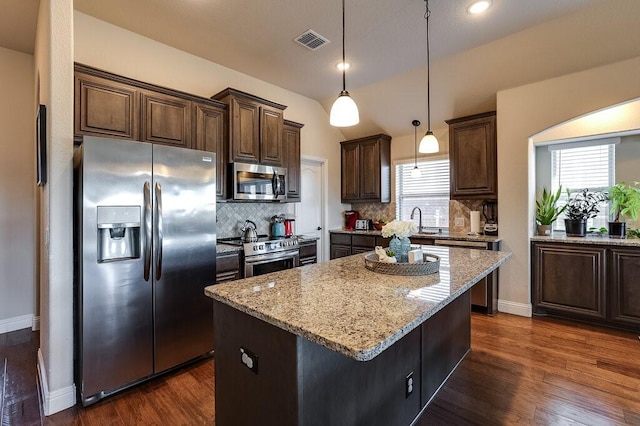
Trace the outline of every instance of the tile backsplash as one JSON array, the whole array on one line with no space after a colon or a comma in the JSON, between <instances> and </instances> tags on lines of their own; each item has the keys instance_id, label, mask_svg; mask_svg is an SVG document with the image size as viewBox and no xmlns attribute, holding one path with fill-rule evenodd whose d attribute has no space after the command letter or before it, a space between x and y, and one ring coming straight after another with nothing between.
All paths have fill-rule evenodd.
<instances>
[{"instance_id":1,"label":"tile backsplash","mask_svg":"<svg viewBox=\"0 0 640 426\"><path fill-rule=\"evenodd\" d=\"M352 203L352 209L359 212L361 218L366 219L378 220L382 218L388 221L395 219L396 215L396 202L392 202L388 203Z\"/></svg>"},{"instance_id":2,"label":"tile backsplash","mask_svg":"<svg viewBox=\"0 0 640 426\"><path fill-rule=\"evenodd\" d=\"M483 200L449 200L449 232L454 233L466 233L470 231L470 211L481 211L480 217L481 221L480 226L483 227L485 220L482 214L482 208ZM359 211L361 218L377 220L383 218L390 220L395 219L396 215L396 202L389 203L352 203L352 209ZM456 227L455 218L463 218L462 224ZM496 208L496 216L497 214L497 206Z\"/></svg>"},{"instance_id":3,"label":"tile backsplash","mask_svg":"<svg viewBox=\"0 0 640 426\"><path fill-rule=\"evenodd\" d=\"M485 219L482 213L482 206L484 202L483 200L449 200L449 231L452 233L465 233L470 232L471 227L470 220L470 211L480 211L480 228L484 227ZM462 226L455 226L455 219L457 218L463 218L463 222ZM497 214L497 206L496 208L496 216Z\"/></svg>"},{"instance_id":4,"label":"tile backsplash","mask_svg":"<svg viewBox=\"0 0 640 426\"><path fill-rule=\"evenodd\" d=\"M293 216L293 205L284 203L237 202L225 202L216 204L217 216L217 238L222 238L237 237L241 235L240 230L247 219L255 222L258 234L269 234L270 230L270 221L272 216L283 214Z\"/></svg>"}]
</instances>

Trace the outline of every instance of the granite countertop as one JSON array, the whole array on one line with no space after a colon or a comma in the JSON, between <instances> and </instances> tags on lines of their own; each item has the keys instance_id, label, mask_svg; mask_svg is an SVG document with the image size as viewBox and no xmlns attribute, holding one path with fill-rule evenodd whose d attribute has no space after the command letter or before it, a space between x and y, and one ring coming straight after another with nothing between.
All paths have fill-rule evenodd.
<instances>
[{"instance_id":1,"label":"granite countertop","mask_svg":"<svg viewBox=\"0 0 640 426\"><path fill-rule=\"evenodd\" d=\"M410 237L419 238L445 240L467 241L482 242L498 242L502 241L502 238L498 236L474 235L469 235L465 233L451 233L447 232L439 233L434 233L428 232L426 233L419 233L415 234ZM381 236L381 231L375 230L369 230L365 231L361 230L353 230L335 229L328 232L333 233Z\"/></svg>"},{"instance_id":2,"label":"granite countertop","mask_svg":"<svg viewBox=\"0 0 640 426\"><path fill-rule=\"evenodd\" d=\"M601 236L595 235L588 235L585 237L567 237L563 232L549 236L540 236L536 235L531 238L531 241L540 242L548 242L572 244L595 245L627 246L632 247L640 247L640 239L631 239L625 238L621 239L615 238L610 238L606 235Z\"/></svg>"},{"instance_id":3,"label":"granite countertop","mask_svg":"<svg viewBox=\"0 0 640 426\"><path fill-rule=\"evenodd\" d=\"M510 252L472 250L461 248L423 246L425 251L441 257L440 271L436 274L421 276L402 276L379 274L366 269L364 265L364 253L321 263L207 287L204 292L210 297L266 322L359 361L367 361L372 359L434 314L504 262L511 256Z\"/></svg>"}]
</instances>

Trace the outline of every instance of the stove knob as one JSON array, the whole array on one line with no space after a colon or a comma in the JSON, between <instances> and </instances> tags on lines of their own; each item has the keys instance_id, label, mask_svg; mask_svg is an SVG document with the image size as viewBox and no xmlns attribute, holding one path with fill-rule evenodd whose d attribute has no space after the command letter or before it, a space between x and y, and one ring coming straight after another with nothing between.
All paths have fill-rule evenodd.
<instances>
[{"instance_id":1,"label":"stove knob","mask_svg":"<svg viewBox=\"0 0 640 426\"><path fill-rule=\"evenodd\" d=\"M259 245L259 249L262 250L264 250L264 246L265 248L264 244L260 244L262 245Z\"/></svg>"}]
</instances>

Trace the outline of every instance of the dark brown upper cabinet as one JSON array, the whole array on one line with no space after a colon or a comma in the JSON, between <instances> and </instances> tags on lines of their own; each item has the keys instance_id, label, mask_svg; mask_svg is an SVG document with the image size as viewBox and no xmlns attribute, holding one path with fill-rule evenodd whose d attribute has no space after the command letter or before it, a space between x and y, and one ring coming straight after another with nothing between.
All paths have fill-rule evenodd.
<instances>
[{"instance_id":1,"label":"dark brown upper cabinet","mask_svg":"<svg viewBox=\"0 0 640 426\"><path fill-rule=\"evenodd\" d=\"M193 102L193 121L195 130L194 147L197 149L216 153L216 194L218 199L222 199L226 198L227 187L226 182L226 167L228 155L228 148L226 126L227 121L226 114L226 110L222 109L203 103L199 103Z\"/></svg>"},{"instance_id":2,"label":"dark brown upper cabinet","mask_svg":"<svg viewBox=\"0 0 640 426\"><path fill-rule=\"evenodd\" d=\"M216 153L217 167L217 194L220 199L225 197L226 164L229 160L227 137L227 107L224 103L128 78L80 64L75 64L74 135L74 142L80 143L83 135L88 135L124 139L176 146L207 151Z\"/></svg>"},{"instance_id":3,"label":"dark brown upper cabinet","mask_svg":"<svg viewBox=\"0 0 640 426\"><path fill-rule=\"evenodd\" d=\"M141 141L187 148L192 148L191 127L191 110L192 106L191 101L176 96L172 96L150 91L143 91L141 95L142 117L143 124L142 129Z\"/></svg>"},{"instance_id":4,"label":"dark brown upper cabinet","mask_svg":"<svg viewBox=\"0 0 640 426\"><path fill-rule=\"evenodd\" d=\"M265 164L283 167L284 162L283 139L283 131L284 125L283 112L286 106L229 87L211 97L229 105L229 121L230 161L234 161Z\"/></svg>"},{"instance_id":5,"label":"dark brown upper cabinet","mask_svg":"<svg viewBox=\"0 0 640 426\"><path fill-rule=\"evenodd\" d=\"M287 169L287 189L286 200L292 202L299 202L301 199L301 173L300 175L301 165L300 132L303 124L285 120L284 123L284 165Z\"/></svg>"},{"instance_id":6,"label":"dark brown upper cabinet","mask_svg":"<svg viewBox=\"0 0 640 426\"><path fill-rule=\"evenodd\" d=\"M77 138L85 135L135 140L139 140L139 92L137 88L100 77L76 71L75 75L74 124L74 132Z\"/></svg>"},{"instance_id":7,"label":"dark brown upper cabinet","mask_svg":"<svg viewBox=\"0 0 640 426\"><path fill-rule=\"evenodd\" d=\"M476 199L497 200L497 156L496 115L495 111L481 114L453 119L446 121L449 126L450 183L450 199Z\"/></svg>"},{"instance_id":8,"label":"dark brown upper cabinet","mask_svg":"<svg viewBox=\"0 0 640 426\"><path fill-rule=\"evenodd\" d=\"M341 142L341 202L348 203L364 201L369 202L381 202L386 203L390 201L390 178L391 174L390 165L390 148L391 136L379 134L358 139Z\"/></svg>"}]
</instances>

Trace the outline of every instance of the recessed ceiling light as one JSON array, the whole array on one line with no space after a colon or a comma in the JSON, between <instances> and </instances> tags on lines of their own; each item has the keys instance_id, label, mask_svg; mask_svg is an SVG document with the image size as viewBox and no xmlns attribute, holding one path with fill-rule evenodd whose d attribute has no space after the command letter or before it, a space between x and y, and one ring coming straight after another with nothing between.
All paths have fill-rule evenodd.
<instances>
[{"instance_id":1,"label":"recessed ceiling light","mask_svg":"<svg viewBox=\"0 0 640 426\"><path fill-rule=\"evenodd\" d=\"M477 1L470 5L467 9L468 13L473 14L479 14L487 10L491 5L492 4L490 0L480 0L482 1Z\"/></svg>"},{"instance_id":2,"label":"recessed ceiling light","mask_svg":"<svg viewBox=\"0 0 640 426\"><path fill-rule=\"evenodd\" d=\"M352 65L348 62L342 63L344 62L340 62L336 64L336 68L341 71L344 69L344 70L348 70L351 66Z\"/></svg>"}]
</instances>

